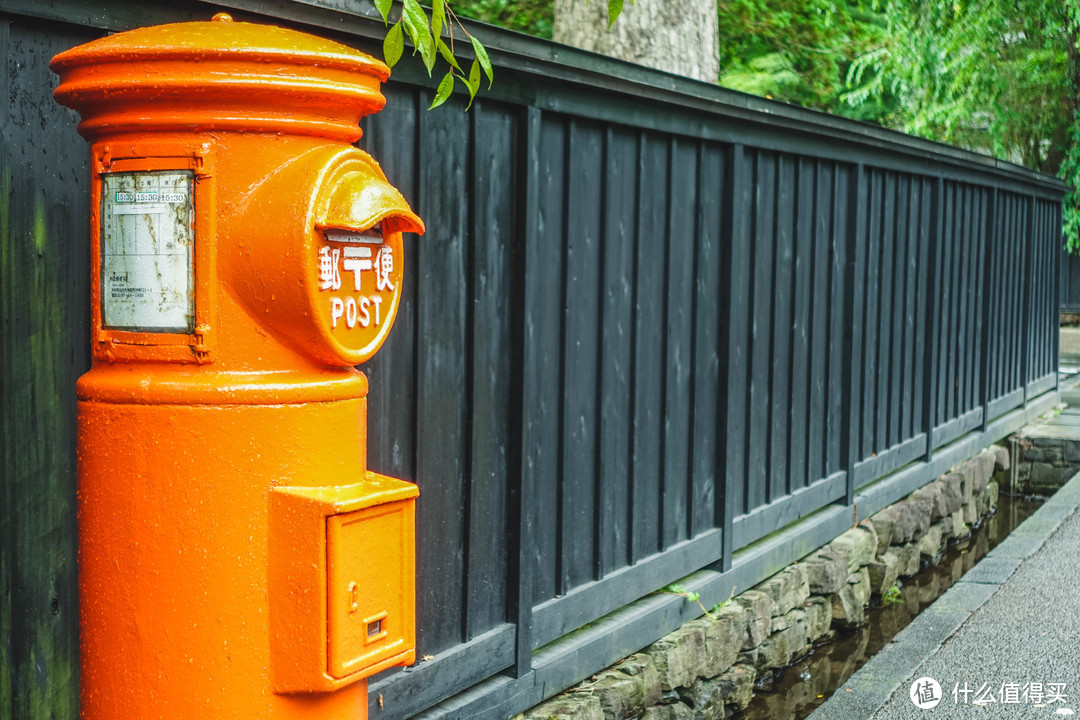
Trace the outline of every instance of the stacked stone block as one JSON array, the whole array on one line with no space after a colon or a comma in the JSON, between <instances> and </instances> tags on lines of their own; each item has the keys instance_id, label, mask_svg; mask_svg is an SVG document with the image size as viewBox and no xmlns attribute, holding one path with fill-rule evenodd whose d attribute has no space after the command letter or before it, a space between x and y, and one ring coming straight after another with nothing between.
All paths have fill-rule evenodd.
<instances>
[{"instance_id":1,"label":"stacked stone block","mask_svg":"<svg viewBox=\"0 0 1080 720\"><path fill-rule=\"evenodd\" d=\"M1028 494L1049 495L1064 484L1080 467L1080 440L1049 436L1040 434L1036 426L1028 436L1021 435L1016 439L1020 446L1015 479L1019 490Z\"/></svg>"}]
</instances>

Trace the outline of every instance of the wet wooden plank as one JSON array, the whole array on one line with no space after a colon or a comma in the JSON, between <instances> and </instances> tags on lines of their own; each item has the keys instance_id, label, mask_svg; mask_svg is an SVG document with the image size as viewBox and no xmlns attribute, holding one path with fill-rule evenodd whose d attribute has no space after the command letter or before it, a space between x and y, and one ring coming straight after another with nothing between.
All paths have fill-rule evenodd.
<instances>
[{"instance_id":1,"label":"wet wooden plank","mask_svg":"<svg viewBox=\"0 0 1080 720\"><path fill-rule=\"evenodd\" d=\"M665 340L664 387L662 526L662 545L667 547L690 537L689 521L692 492L690 470L690 445L692 437L693 359L694 264L697 241L696 218L698 169L696 144L673 139L669 150L670 164L668 232L659 244L666 247L663 258L666 269L666 313L663 336Z\"/></svg>"},{"instance_id":2,"label":"wet wooden plank","mask_svg":"<svg viewBox=\"0 0 1080 720\"><path fill-rule=\"evenodd\" d=\"M534 605L558 595L558 534L550 529L557 524L559 512L561 406L559 389L562 381L562 317L565 250L562 239L564 223L566 130L565 119L544 114L538 132L536 229L526 235L525 258L526 281L524 314L523 453L525 484L533 490L528 504L538 528L532 539L530 568Z\"/></svg>"},{"instance_id":3,"label":"wet wooden plank","mask_svg":"<svg viewBox=\"0 0 1080 720\"><path fill-rule=\"evenodd\" d=\"M633 282L636 230L638 146L636 134L628 130L608 128L605 138L604 223L601 293L601 328L599 458L599 576L603 576L630 563L630 456L633 343Z\"/></svg>"},{"instance_id":4,"label":"wet wooden plank","mask_svg":"<svg viewBox=\"0 0 1080 720\"><path fill-rule=\"evenodd\" d=\"M471 215L472 223L470 297L471 321L469 489L466 604L467 616L465 642L507 621L509 541L509 463L513 438L511 397L513 361L515 355L511 299L514 295L513 256L516 246L504 241L515 230L514 185L505 180L514 176L517 120L509 107L479 99L472 109Z\"/></svg>"},{"instance_id":5,"label":"wet wooden plank","mask_svg":"<svg viewBox=\"0 0 1080 720\"><path fill-rule=\"evenodd\" d=\"M663 410L664 348L655 338L663 337L665 277L665 264L661 255L668 221L666 189L669 175L669 146L665 137L642 133L640 143L638 187L639 208L638 225L639 229L635 267L634 361L633 430L631 454L633 501L631 512L632 540L632 560L636 561L661 549L660 523L663 462L661 448Z\"/></svg>"},{"instance_id":6,"label":"wet wooden plank","mask_svg":"<svg viewBox=\"0 0 1080 720\"><path fill-rule=\"evenodd\" d=\"M811 288L809 304L811 308L808 317L809 354L808 371L808 402L806 460L808 481L813 481L825 476L826 450L825 434L828 423L826 393L829 377L827 361L829 349L829 334L832 256L832 244L834 209L833 187L834 169L830 164L816 160L813 166L812 188L813 220L810 237L813 246L809 247Z\"/></svg>"},{"instance_id":7,"label":"wet wooden plank","mask_svg":"<svg viewBox=\"0 0 1080 720\"><path fill-rule=\"evenodd\" d=\"M772 337L772 313L776 203L777 155L758 151L754 156L755 167L753 223L752 227L751 304L748 309L751 314L749 369L749 388L747 442L747 461L745 471L745 506L737 515L750 511L769 502L768 492L770 472L769 457L772 423L772 408L770 392L771 366L773 360Z\"/></svg>"},{"instance_id":8,"label":"wet wooden plank","mask_svg":"<svg viewBox=\"0 0 1080 720\"><path fill-rule=\"evenodd\" d=\"M843 298L842 320L836 329L833 342L841 349L839 358L832 360L841 371L834 387L845 389L837 395L843 398L839 426L843 439L841 463L846 476L846 503L854 503L855 483L854 465L860 460L860 445L862 418L862 351L864 347L864 317L871 317L866 306L867 288L867 246L866 239L871 193L867 169L860 164L848 169L844 190L846 204L842 209L846 232L843 237L844 250L842 255L837 251L838 259L850 258L849 262L837 262L844 275L844 293L838 296ZM843 342L850 327L850 343Z\"/></svg>"},{"instance_id":9,"label":"wet wooden plank","mask_svg":"<svg viewBox=\"0 0 1080 720\"><path fill-rule=\"evenodd\" d=\"M862 260L850 251L852 235L857 227L850 206L857 201L857 192L851 192L853 177L859 174L856 166L832 165L830 192L831 196L830 271L831 282L828 287L828 351L826 358L828 381L826 395L826 429L825 477L848 468L848 446L851 441L852 416L849 396L856 392L858 379L853 374L853 355L846 335L849 327L857 329L851 314L853 299L849 300L855 269L848 269L849 257L853 266Z\"/></svg>"},{"instance_id":10,"label":"wet wooden plank","mask_svg":"<svg viewBox=\"0 0 1080 720\"><path fill-rule=\"evenodd\" d=\"M76 132L77 116L51 99L58 78L46 67L52 55L98 36L84 27L48 25L0 16L0 49L3 59L0 93L8 102L0 114L0 330L0 596L0 711L7 717L34 720L77 717L79 693L75 422L75 381L89 366L89 225L89 147Z\"/></svg>"},{"instance_id":11,"label":"wet wooden plank","mask_svg":"<svg viewBox=\"0 0 1080 720\"><path fill-rule=\"evenodd\" d=\"M753 162L746 149L740 145L730 147L726 184L730 188L729 203L725 205L724 235L730 240L722 245L721 262L722 293L719 297L727 300L720 334L720 410L723 414L723 441L720 451L721 478L723 483L723 569L730 569L734 547L731 539L733 518L744 513L746 488L744 482L747 452L747 408L750 341L749 317L752 257L752 190Z\"/></svg>"},{"instance_id":12,"label":"wet wooden plank","mask_svg":"<svg viewBox=\"0 0 1080 720\"><path fill-rule=\"evenodd\" d=\"M892 385L894 377L893 368L893 314L895 287L894 267L895 263L895 176L885 171L880 178L881 205L878 288L879 317L877 323L878 342L876 377L867 380L875 385L876 408L874 414L874 440L872 445L874 453L882 453L891 446L889 419L892 411Z\"/></svg>"},{"instance_id":13,"label":"wet wooden plank","mask_svg":"<svg viewBox=\"0 0 1080 720\"><path fill-rule=\"evenodd\" d=\"M417 382L416 479L425 501L417 503L417 572L427 585L440 587L439 593L417 593L418 634L417 647L420 654L435 654L462 642L466 624L465 587L468 497L467 456L469 417L469 401L462 389L470 387L467 361L469 301L465 279L469 273L469 230L467 206L442 191L446 183L466 188L469 144L459 140L469 136L468 116L455 111L452 104L449 112L420 114L419 121L420 151L428 160L420 172L417 208L430 230L418 248Z\"/></svg>"},{"instance_id":14,"label":"wet wooden plank","mask_svg":"<svg viewBox=\"0 0 1080 720\"><path fill-rule=\"evenodd\" d=\"M564 594L572 588L596 579L596 542L597 398L600 318L599 314L601 206L603 172L602 133L597 125L571 122L569 128L565 186L567 190L566 205L563 329L563 359L562 480L561 509L559 523L561 568L558 593Z\"/></svg>"},{"instance_id":15,"label":"wet wooden plank","mask_svg":"<svg viewBox=\"0 0 1080 720\"><path fill-rule=\"evenodd\" d=\"M418 271L418 245L424 241L411 232L402 236L404 263L401 298L394 326L379 352L361 368L369 378L368 411L368 455L370 468L388 475L413 480L416 476L416 342ZM418 198L417 153L420 141L418 133L419 92L413 88L392 86L385 89L387 104L381 112L364 120L361 146L377 159L388 178L414 206Z\"/></svg>"},{"instance_id":16,"label":"wet wooden plank","mask_svg":"<svg viewBox=\"0 0 1080 720\"><path fill-rule=\"evenodd\" d=\"M861 408L858 419L859 434L858 459L870 457L877 449L877 422L880 406L878 394L879 388L880 327L882 239L883 207L882 171L870 168L867 172L868 198L865 243L865 278L864 293L865 313L861 322L863 330L861 381L862 381Z\"/></svg>"},{"instance_id":17,"label":"wet wooden plank","mask_svg":"<svg viewBox=\"0 0 1080 720\"><path fill-rule=\"evenodd\" d=\"M691 488L690 492L691 538L722 524L721 493L723 486L723 468L720 463L721 426L720 355L728 350L721 343L721 326L725 293L722 283L721 256L722 252L723 200L727 196L726 157L722 147L703 143L698 149L698 184L694 294L694 356Z\"/></svg>"},{"instance_id":18,"label":"wet wooden plank","mask_svg":"<svg viewBox=\"0 0 1080 720\"><path fill-rule=\"evenodd\" d=\"M780 155L777 159L774 250L772 277L772 316L769 321L772 328L772 356L770 364L769 395L770 421L768 451L768 501L772 502L788 494L790 410L792 324L795 200L795 160L792 156Z\"/></svg>"},{"instance_id":19,"label":"wet wooden plank","mask_svg":"<svg viewBox=\"0 0 1080 720\"><path fill-rule=\"evenodd\" d=\"M795 219L793 236L794 288L792 304L791 346L790 361L791 378L789 396L790 415L789 426L790 437L788 445L789 493L803 487L816 478L809 477L807 464L808 410L811 383L809 379L810 359L810 318L812 299L811 279L815 262L816 208L814 188L816 164L810 158L800 157L797 162L796 175L797 185L794 197Z\"/></svg>"}]
</instances>

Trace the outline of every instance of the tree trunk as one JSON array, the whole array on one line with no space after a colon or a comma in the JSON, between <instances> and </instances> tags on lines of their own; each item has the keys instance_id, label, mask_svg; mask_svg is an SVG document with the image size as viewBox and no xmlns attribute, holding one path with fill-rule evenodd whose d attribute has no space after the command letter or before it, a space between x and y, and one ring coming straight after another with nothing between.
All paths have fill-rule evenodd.
<instances>
[{"instance_id":1,"label":"tree trunk","mask_svg":"<svg viewBox=\"0 0 1080 720\"><path fill-rule=\"evenodd\" d=\"M607 27L607 3L602 0L554 0L554 40L562 43L711 83L716 83L719 71L718 48L718 19L715 0L638 0L625 3L622 14L611 28Z\"/></svg>"}]
</instances>

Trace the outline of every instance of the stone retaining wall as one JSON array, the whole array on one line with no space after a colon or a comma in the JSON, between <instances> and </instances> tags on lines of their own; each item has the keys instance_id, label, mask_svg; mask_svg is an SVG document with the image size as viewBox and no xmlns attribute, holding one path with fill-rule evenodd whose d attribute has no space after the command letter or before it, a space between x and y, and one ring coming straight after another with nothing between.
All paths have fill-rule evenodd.
<instances>
[{"instance_id":1,"label":"stone retaining wall","mask_svg":"<svg viewBox=\"0 0 1080 720\"><path fill-rule=\"evenodd\" d=\"M882 596L902 578L916 574L924 561L934 562L944 550L949 539L968 536L971 524L995 508L999 484L992 479L995 470L1008 470L1009 454L1003 447L992 447L845 533L837 539L702 617L688 623L648 647L522 715L515 720L720 720L748 706L756 684L805 655L814 645L830 641L838 629L856 628L865 622L865 608L873 596Z\"/></svg>"},{"instance_id":2,"label":"stone retaining wall","mask_svg":"<svg viewBox=\"0 0 1080 720\"><path fill-rule=\"evenodd\" d=\"M1049 495L1066 482L1080 466L1080 440L1061 436L1070 433L1064 432L1051 433L1046 431L1046 425L1027 428L1013 439L1020 446L1016 470L1014 491L1028 494ZM1057 426L1056 430L1075 431L1080 436L1080 426Z\"/></svg>"}]
</instances>

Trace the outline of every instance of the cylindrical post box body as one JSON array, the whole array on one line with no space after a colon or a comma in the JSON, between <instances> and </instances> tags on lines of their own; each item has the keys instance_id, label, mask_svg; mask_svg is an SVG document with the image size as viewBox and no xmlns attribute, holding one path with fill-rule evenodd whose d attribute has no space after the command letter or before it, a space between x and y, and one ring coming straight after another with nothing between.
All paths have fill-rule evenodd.
<instances>
[{"instance_id":1,"label":"cylindrical post box body","mask_svg":"<svg viewBox=\"0 0 1080 720\"><path fill-rule=\"evenodd\" d=\"M370 157L355 148L359 118L382 107L386 66L350 48L289 30L232 22L227 16L208 22L145 28L104 38L56 56L57 100L81 112L80 131L92 142L92 369L78 382L79 548L82 718L332 718L365 716L367 675L414 658L412 484L370 473L366 463L366 378L353 367L375 353L393 322L402 282L401 231L422 231L422 224Z\"/></svg>"}]
</instances>

